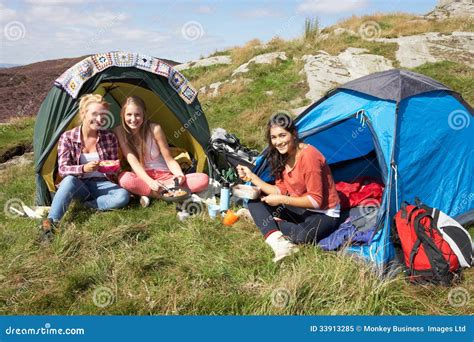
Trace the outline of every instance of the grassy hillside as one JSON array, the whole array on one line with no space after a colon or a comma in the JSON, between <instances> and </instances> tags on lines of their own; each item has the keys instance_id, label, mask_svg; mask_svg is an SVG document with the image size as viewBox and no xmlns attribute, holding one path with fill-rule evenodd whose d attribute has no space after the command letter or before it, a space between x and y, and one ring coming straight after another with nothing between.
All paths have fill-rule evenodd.
<instances>
[{"instance_id":1,"label":"grassy hillside","mask_svg":"<svg viewBox=\"0 0 474 342\"><path fill-rule=\"evenodd\" d=\"M28 219L7 217L1 212L0 257L0 314L206 314L210 315L245 314L274 314L383 315L432 314L465 315L473 313L472 301L463 307L450 306L448 298L451 288L409 285L401 278L383 281L366 265L341 254L323 252L313 247L304 247L300 253L276 266L271 260L272 254L253 224L243 221L231 227L226 227L203 216L182 222L176 221L174 206L157 202L145 210L135 202L125 209L99 214L76 205L66 216L62 226L64 231L49 247L41 247L35 243L37 232L34 222ZM32 169L25 170L15 167L0 176L1 184L8 184L2 191L2 204L7 199L18 198L31 205L34 188ZM473 293L473 272L468 272L461 286Z\"/></svg>"},{"instance_id":2,"label":"grassy hillside","mask_svg":"<svg viewBox=\"0 0 474 342\"><path fill-rule=\"evenodd\" d=\"M150 208L142 209L135 200L125 209L102 213L90 211L75 203L64 219L61 233L50 246L42 247L35 242L38 234L35 221L11 216L5 211L0 212L0 314L128 314L175 314L232 315L236 314L289 315L302 314L359 315L466 315L474 313L472 300L461 306L455 304L465 292L474 293L474 271L466 272L459 288L409 285L400 275L393 279L381 280L370 266L340 253L327 253L310 246L303 247L301 252L277 265L271 261L272 253L253 224L242 220L230 228L203 215L181 222L177 220L174 206L154 201ZM230 79L233 70L256 55L273 51L285 51L289 60L268 65L253 65L249 72L222 86L217 97L199 95L211 127L223 127L239 136L245 144L260 149L265 145L263 127L269 115L278 110L288 110L310 104L304 96L308 89L304 76L300 72L304 64L301 57L321 49L335 54L350 46L367 48L372 52L394 59L396 45L364 41L347 33L325 40L315 37L290 41L274 39L266 44L256 41L217 54L232 54L233 64L184 70L196 88ZM472 23L461 20L451 20L441 24L433 22L416 22L417 18L402 14L351 18L337 25L355 31L363 21L376 20L383 29L381 37L390 37L433 31L473 30ZM415 71L432 77L459 91L470 104L474 105L474 70L467 66L448 61L417 67ZM32 167L23 168L16 166L0 172L0 204L4 207L8 200L22 201L29 205L34 203L34 172ZM32 140L33 119L0 127L0 151Z\"/></svg>"}]
</instances>

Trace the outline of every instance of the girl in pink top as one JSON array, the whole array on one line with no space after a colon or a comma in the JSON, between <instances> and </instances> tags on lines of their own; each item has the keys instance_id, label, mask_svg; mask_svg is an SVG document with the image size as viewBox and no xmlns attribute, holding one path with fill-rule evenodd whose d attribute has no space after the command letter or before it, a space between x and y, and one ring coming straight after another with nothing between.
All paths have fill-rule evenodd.
<instances>
[{"instance_id":1,"label":"girl in pink top","mask_svg":"<svg viewBox=\"0 0 474 342\"><path fill-rule=\"evenodd\" d=\"M297 251L296 244L309 243L315 243L331 234L337 227L340 205L334 181L329 167L324 157L315 147L303 143L299 140L296 128L290 116L286 114L277 114L270 119L267 128L267 137L269 145L267 155L270 164L271 172L275 179L275 185L267 183L254 174L248 167L238 166L239 175L242 179L249 180L261 189L266 195L259 200L248 202L248 208L256 224L275 253L275 262Z\"/></svg>"},{"instance_id":2,"label":"girl in pink top","mask_svg":"<svg viewBox=\"0 0 474 342\"><path fill-rule=\"evenodd\" d=\"M119 184L130 192L141 196L140 202L143 207L148 206L150 202L149 197L156 198L161 198L161 183L169 187L174 187L174 178L178 178L180 184L186 186L193 192L199 192L205 190L208 184L208 175L201 173L195 173L184 175L179 164L172 156L164 133L160 125L151 122L147 119L145 102L139 97L131 96L126 99L122 107L121 114L122 125L116 131L123 154L132 168L133 172L125 172L119 176Z\"/></svg>"}]
</instances>

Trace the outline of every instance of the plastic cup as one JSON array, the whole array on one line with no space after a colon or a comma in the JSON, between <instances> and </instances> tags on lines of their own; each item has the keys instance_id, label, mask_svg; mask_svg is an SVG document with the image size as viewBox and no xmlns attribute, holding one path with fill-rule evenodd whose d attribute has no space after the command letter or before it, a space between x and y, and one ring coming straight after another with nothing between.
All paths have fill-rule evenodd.
<instances>
[{"instance_id":1,"label":"plastic cup","mask_svg":"<svg viewBox=\"0 0 474 342\"><path fill-rule=\"evenodd\" d=\"M209 216L213 219L215 219L220 211L220 206L215 204L211 204L209 205L208 206L208 212Z\"/></svg>"},{"instance_id":2,"label":"plastic cup","mask_svg":"<svg viewBox=\"0 0 474 342\"><path fill-rule=\"evenodd\" d=\"M232 225L239 220L239 217L231 210L227 210L226 214L222 222L223 222L224 225L230 226Z\"/></svg>"}]
</instances>

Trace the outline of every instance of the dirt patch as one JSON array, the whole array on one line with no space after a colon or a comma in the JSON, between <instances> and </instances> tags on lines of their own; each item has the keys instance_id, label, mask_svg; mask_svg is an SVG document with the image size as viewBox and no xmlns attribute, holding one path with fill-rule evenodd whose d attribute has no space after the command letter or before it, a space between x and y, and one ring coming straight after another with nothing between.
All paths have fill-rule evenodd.
<instances>
[{"instance_id":1,"label":"dirt patch","mask_svg":"<svg viewBox=\"0 0 474 342\"><path fill-rule=\"evenodd\" d=\"M0 163L4 163L9 160L16 156L20 156L28 152L32 152L33 151L33 147L31 143L23 143L25 144L20 144L8 149L2 153L0 155Z\"/></svg>"}]
</instances>

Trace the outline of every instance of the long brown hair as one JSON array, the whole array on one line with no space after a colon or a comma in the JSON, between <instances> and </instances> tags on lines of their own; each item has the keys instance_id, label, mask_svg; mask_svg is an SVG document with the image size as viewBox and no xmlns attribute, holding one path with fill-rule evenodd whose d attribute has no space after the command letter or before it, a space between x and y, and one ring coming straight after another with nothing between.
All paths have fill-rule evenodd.
<instances>
[{"instance_id":1,"label":"long brown hair","mask_svg":"<svg viewBox=\"0 0 474 342\"><path fill-rule=\"evenodd\" d=\"M296 127L291 117L285 113L281 112L273 115L268 121L266 134L267 140L269 147L267 157L270 163L271 170L271 174L277 179L281 179L286 164L290 156L288 153L282 154L274 147L271 140L271 136L270 132L272 127L277 126L282 128L291 134L295 144L295 148L298 148L300 142L301 142L298 136Z\"/></svg>"},{"instance_id":2,"label":"long brown hair","mask_svg":"<svg viewBox=\"0 0 474 342\"><path fill-rule=\"evenodd\" d=\"M146 152L146 141L147 135L152 133L151 125L146 112L146 106L144 101L140 97L136 96L127 97L122 106L120 114L122 123L122 128L126 141L127 145L132 152L138 159L143 166ZM143 114L143 122L139 129L137 133L133 133L131 129L127 125L125 121L125 115L127 106L133 104L141 109Z\"/></svg>"}]
</instances>

